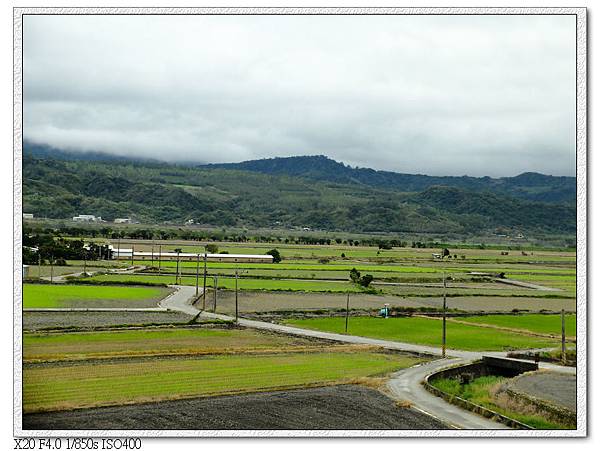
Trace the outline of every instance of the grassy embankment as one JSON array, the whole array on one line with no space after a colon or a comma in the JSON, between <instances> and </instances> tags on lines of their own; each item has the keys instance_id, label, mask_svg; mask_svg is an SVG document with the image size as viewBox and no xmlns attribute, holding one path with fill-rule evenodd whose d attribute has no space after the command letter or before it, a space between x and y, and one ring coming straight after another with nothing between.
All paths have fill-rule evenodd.
<instances>
[{"instance_id":1,"label":"grassy embankment","mask_svg":"<svg viewBox=\"0 0 600 451\"><path fill-rule=\"evenodd\" d=\"M455 379L439 379L430 381L431 385L447 393L464 399L476 404L492 410L521 422L537 429L563 429L565 426L548 420L541 415L530 412L519 411L514 404L510 404L496 397L496 393L502 384L503 384L509 379L498 376L486 376L477 378L470 383L461 385L459 381Z\"/></svg>"}]
</instances>

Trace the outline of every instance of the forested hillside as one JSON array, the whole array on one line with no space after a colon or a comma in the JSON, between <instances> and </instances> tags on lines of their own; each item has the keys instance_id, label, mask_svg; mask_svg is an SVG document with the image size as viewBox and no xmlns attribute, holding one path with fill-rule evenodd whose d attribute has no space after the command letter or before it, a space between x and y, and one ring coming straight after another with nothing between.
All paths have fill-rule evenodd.
<instances>
[{"instance_id":1,"label":"forested hillside","mask_svg":"<svg viewBox=\"0 0 600 451\"><path fill-rule=\"evenodd\" d=\"M504 227L524 232L575 233L576 213L574 202L548 203L522 199L487 191L432 185L419 190L415 184L405 191L349 181L317 180L299 172L293 175L277 175L217 167L197 167L135 161L101 161L54 159L47 155L43 158L32 157L26 150L23 161L23 194L24 212L33 213L36 217L69 218L78 214L94 214L110 221L117 217L131 217L146 223L182 223L191 218L198 224L217 226L280 227L308 227L315 229L355 232L400 232L475 233ZM539 181L534 185L538 191Z\"/></svg>"},{"instance_id":2,"label":"forested hillside","mask_svg":"<svg viewBox=\"0 0 600 451\"><path fill-rule=\"evenodd\" d=\"M576 194L576 181L574 177L559 177L527 172L514 177L493 178L487 177L462 177L417 175L375 170L367 168L353 168L322 156L309 156L265 159L239 163L204 165L205 168L237 169L275 175L300 176L318 180L365 185L378 188L383 188L403 192L421 191L433 186L441 185L473 190L480 190L524 199L554 203L574 203Z\"/></svg>"}]
</instances>

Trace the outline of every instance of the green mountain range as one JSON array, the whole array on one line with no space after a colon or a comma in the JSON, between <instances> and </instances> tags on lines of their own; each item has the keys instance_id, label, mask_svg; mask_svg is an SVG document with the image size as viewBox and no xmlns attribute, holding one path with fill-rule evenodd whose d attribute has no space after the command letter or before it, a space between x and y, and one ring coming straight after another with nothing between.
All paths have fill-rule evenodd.
<instances>
[{"instance_id":1,"label":"green mountain range","mask_svg":"<svg viewBox=\"0 0 600 451\"><path fill-rule=\"evenodd\" d=\"M64 152L41 151L25 143L23 163L23 211L39 217L68 218L80 214L93 214L109 221L118 217L131 217L145 223L182 223L190 219L199 224L215 226L266 227L309 227L313 229L359 232L383 232L478 233L506 229L527 232L574 234L576 228L575 179L571 177L555 177L532 173L510 178L434 177L352 168L322 156L280 158L219 165L177 165L157 162L97 156L86 158Z\"/></svg>"}]
</instances>

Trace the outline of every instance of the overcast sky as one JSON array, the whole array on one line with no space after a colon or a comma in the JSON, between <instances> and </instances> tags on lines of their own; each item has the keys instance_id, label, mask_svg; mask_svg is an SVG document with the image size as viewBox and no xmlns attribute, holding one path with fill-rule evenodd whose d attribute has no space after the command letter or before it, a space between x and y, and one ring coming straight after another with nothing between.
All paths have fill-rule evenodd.
<instances>
[{"instance_id":1,"label":"overcast sky","mask_svg":"<svg viewBox=\"0 0 600 451\"><path fill-rule=\"evenodd\" d=\"M234 162L267 157L323 154L351 165L409 173L439 175L512 176L529 170L554 175L575 175L575 16L24 16L24 138L62 148L99 151L173 161Z\"/></svg>"}]
</instances>

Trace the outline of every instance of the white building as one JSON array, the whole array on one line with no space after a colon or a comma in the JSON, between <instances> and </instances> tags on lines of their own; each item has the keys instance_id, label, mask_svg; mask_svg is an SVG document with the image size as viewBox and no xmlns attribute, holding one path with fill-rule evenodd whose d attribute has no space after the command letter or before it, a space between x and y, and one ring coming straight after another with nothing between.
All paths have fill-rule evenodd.
<instances>
[{"instance_id":1,"label":"white building","mask_svg":"<svg viewBox=\"0 0 600 451\"><path fill-rule=\"evenodd\" d=\"M132 222L133 221L129 218L116 218L114 221L114 223L119 224L131 224Z\"/></svg>"},{"instance_id":2,"label":"white building","mask_svg":"<svg viewBox=\"0 0 600 451\"><path fill-rule=\"evenodd\" d=\"M34 214L28 213L23 213L23 219L32 219L34 218Z\"/></svg>"},{"instance_id":3,"label":"white building","mask_svg":"<svg viewBox=\"0 0 600 451\"><path fill-rule=\"evenodd\" d=\"M79 215L72 218L72 220L76 222L102 222L102 218L99 216L97 217L93 215Z\"/></svg>"},{"instance_id":4,"label":"white building","mask_svg":"<svg viewBox=\"0 0 600 451\"><path fill-rule=\"evenodd\" d=\"M128 260L132 259L132 253L134 260L152 261L174 261L178 260L185 261L203 261L204 257L204 253L190 253L160 252L136 251L131 248L120 248L110 245L109 247L112 252L112 258L118 260ZM209 262L250 263L273 263L273 256L269 255L237 254L206 254L207 260Z\"/></svg>"}]
</instances>

